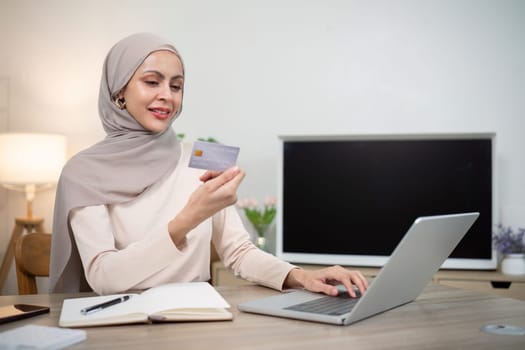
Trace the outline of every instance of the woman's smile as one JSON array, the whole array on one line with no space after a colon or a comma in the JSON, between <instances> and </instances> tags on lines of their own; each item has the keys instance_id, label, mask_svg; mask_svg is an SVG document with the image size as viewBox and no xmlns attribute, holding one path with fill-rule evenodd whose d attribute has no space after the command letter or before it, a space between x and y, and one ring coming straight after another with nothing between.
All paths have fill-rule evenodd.
<instances>
[{"instance_id":1,"label":"woman's smile","mask_svg":"<svg viewBox=\"0 0 525 350\"><path fill-rule=\"evenodd\" d=\"M153 115L155 118L163 120L170 118L171 114L172 114L169 108L163 107L151 107L153 108L149 108L149 110Z\"/></svg>"}]
</instances>

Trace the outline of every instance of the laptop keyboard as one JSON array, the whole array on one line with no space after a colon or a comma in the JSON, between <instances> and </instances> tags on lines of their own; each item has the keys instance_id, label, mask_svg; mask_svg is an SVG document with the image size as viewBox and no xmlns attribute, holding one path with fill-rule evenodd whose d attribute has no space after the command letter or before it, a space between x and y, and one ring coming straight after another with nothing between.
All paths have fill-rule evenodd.
<instances>
[{"instance_id":1,"label":"laptop keyboard","mask_svg":"<svg viewBox=\"0 0 525 350\"><path fill-rule=\"evenodd\" d=\"M336 297L330 296L326 296L313 300L306 302L293 305L285 308L285 309L290 310L313 313L329 315L341 315L350 312L355 305L358 301L359 297L354 298L350 297L347 293L343 293Z\"/></svg>"}]
</instances>

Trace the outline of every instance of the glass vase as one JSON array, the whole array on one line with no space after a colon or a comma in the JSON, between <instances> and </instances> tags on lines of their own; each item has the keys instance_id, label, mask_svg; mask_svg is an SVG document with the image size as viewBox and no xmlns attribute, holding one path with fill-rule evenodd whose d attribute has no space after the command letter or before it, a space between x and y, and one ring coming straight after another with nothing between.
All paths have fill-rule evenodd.
<instances>
[{"instance_id":1,"label":"glass vase","mask_svg":"<svg viewBox=\"0 0 525 350\"><path fill-rule=\"evenodd\" d=\"M257 236L255 240L255 245L260 249L265 250L266 248L266 238L263 236Z\"/></svg>"}]
</instances>

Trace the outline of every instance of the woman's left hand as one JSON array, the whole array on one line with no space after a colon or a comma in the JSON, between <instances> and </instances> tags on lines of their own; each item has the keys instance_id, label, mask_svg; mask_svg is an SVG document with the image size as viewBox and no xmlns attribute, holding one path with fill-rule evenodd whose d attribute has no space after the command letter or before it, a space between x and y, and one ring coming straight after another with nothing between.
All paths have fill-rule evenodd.
<instances>
[{"instance_id":1,"label":"woman's left hand","mask_svg":"<svg viewBox=\"0 0 525 350\"><path fill-rule=\"evenodd\" d=\"M354 284L362 295L368 287L368 282L361 272L354 270L348 270L340 266L332 266L327 268L316 270L306 270L298 268L292 269L289 273L285 281L284 286L288 288L301 287L313 292L321 292L329 295L336 296L338 293L338 289L334 286L337 284L343 284L351 297L356 297L356 294L354 290Z\"/></svg>"}]
</instances>

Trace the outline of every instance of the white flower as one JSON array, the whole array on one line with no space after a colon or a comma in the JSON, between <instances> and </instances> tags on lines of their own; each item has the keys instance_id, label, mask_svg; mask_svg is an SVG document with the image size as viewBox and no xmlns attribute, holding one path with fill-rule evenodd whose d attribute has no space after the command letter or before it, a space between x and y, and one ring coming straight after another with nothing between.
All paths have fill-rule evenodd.
<instances>
[{"instance_id":1,"label":"white flower","mask_svg":"<svg viewBox=\"0 0 525 350\"><path fill-rule=\"evenodd\" d=\"M267 206L275 206L277 201L277 198L274 196L268 196L265 198L264 205Z\"/></svg>"},{"instance_id":2,"label":"white flower","mask_svg":"<svg viewBox=\"0 0 525 350\"><path fill-rule=\"evenodd\" d=\"M243 209L247 208L252 209L256 208L258 204L257 200L254 198L250 198L246 199L238 200L237 205L238 207Z\"/></svg>"}]
</instances>

